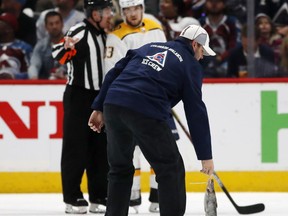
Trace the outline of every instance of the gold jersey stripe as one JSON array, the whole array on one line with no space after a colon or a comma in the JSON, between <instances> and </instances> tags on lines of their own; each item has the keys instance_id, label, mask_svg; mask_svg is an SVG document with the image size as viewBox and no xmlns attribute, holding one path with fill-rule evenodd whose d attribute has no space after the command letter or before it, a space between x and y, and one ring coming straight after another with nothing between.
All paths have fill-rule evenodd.
<instances>
[{"instance_id":1,"label":"gold jersey stripe","mask_svg":"<svg viewBox=\"0 0 288 216\"><path fill-rule=\"evenodd\" d=\"M152 20L144 18L143 20L144 26L142 27L134 28L128 25L124 22L118 25L114 31L111 33L113 34L120 38L121 40L125 37L130 34L138 33L150 31L156 29L162 29L161 25Z\"/></svg>"}]
</instances>

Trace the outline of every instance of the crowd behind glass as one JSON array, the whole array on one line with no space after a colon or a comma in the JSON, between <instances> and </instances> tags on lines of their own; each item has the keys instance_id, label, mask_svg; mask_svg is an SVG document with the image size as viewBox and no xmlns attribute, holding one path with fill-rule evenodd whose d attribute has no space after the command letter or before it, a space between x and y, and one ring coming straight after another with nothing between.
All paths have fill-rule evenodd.
<instances>
[{"instance_id":1,"label":"crowd behind glass","mask_svg":"<svg viewBox=\"0 0 288 216\"><path fill-rule=\"evenodd\" d=\"M238 0L145 0L145 16L154 19L161 24L168 41L176 38L184 27L190 24L200 24L210 35L210 47L218 54L201 62L204 69L204 77L209 78L278 77L288 77L288 0L254 0L253 7L254 20L252 22L253 37L248 37L248 32L252 25L248 25L247 14L251 1ZM66 79L66 68L51 57L51 46L64 37L65 33L70 27L84 19L83 6L83 0L0 0L1 4L0 21L0 79ZM122 21L118 6L118 2L114 0L114 16L111 29L107 29L107 34L116 25ZM255 70L251 73L248 66L249 46L251 51ZM58 13L47 13L53 11Z\"/></svg>"}]
</instances>

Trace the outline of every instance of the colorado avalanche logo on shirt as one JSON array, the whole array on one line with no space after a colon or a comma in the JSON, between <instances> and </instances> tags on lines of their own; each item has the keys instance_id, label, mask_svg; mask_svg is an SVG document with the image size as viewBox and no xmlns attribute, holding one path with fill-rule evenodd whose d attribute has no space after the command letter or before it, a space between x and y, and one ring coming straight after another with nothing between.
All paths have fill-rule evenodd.
<instances>
[{"instance_id":1,"label":"colorado avalanche logo on shirt","mask_svg":"<svg viewBox=\"0 0 288 216\"><path fill-rule=\"evenodd\" d=\"M167 54L167 51L163 51L165 52L160 52L155 54L151 56L147 56L148 59L157 63L163 67L164 67Z\"/></svg>"}]
</instances>

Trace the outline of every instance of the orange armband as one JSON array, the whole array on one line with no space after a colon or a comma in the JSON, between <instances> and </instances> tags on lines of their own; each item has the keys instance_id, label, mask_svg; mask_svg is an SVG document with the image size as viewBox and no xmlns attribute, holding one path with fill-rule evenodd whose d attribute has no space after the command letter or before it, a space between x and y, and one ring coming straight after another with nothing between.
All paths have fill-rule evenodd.
<instances>
[{"instance_id":1,"label":"orange armband","mask_svg":"<svg viewBox=\"0 0 288 216\"><path fill-rule=\"evenodd\" d=\"M77 51L76 49L72 49L72 50L67 51L59 61L60 64L64 64L68 61L74 56L76 55Z\"/></svg>"}]
</instances>

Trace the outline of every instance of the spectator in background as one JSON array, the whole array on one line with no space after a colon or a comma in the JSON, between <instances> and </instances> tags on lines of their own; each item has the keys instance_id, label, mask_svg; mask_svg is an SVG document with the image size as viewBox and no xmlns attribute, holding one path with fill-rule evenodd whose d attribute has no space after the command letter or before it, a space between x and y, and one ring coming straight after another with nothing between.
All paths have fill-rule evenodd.
<instances>
[{"instance_id":1,"label":"spectator in background","mask_svg":"<svg viewBox=\"0 0 288 216\"><path fill-rule=\"evenodd\" d=\"M46 10L41 13L36 23L37 29L37 36L38 40L45 37L48 33L45 28L45 24L44 22L45 16L47 12L52 10L56 11L60 13L63 19L64 26L63 27L63 33L65 34L69 29L69 28L78 23L82 21L85 17L84 13L77 10L75 8L78 2L78 0L54 0L54 2L55 8Z\"/></svg>"},{"instance_id":2,"label":"spectator in background","mask_svg":"<svg viewBox=\"0 0 288 216\"><path fill-rule=\"evenodd\" d=\"M272 48L274 52L275 56L275 58L274 59L276 64L279 65L280 61L280 47L282 43L283 38L282 37L277 31L274 24L268 15L261 13L256 16L255 23L256 28L260 33L260 44L264 44Z\"/></svg>"},{"instance_id":3,"label":"spectator in background","mask_svg":"<svg viewBox=\"0 0 288 216\"><path fill-rule=\"evenodd\" d=\"M286 77L288 77L288 36L287 36L283 39L282 43L280 53L281 51L280 57L281 55L281 59L280 66L281 76Z\"/></svg>"},{"instance_id":4,"label":"spectator in background","mask_svg":"<svg viewBox=\"0 0 288 216\"><path fill-rule=\"evenodd\" d=\"M62 39L64 35L62 31L63 27L63 21L61 16L58 12L54 11L49 11L45 17L45 26L49 36L47 36L38 41L33 50L33 55L32 53L30 65L28 70L28 74L30 79L66 79L67 65L62 65L52 57L52 45L56 44Z\"/></svg>"},{"instance_id":5,"label":"spectator in background","mask_svg":"<svg viewBox=\"0 0 288 216\"><path fill-rule=\"evenodd\" d=\"M182 16L184 9L184 4L183 0L160 0L160 13L158 18L162 24L167 40L172 40L176 38L186 26L193 24L199 25L199 21L196 19L192 17L184 17Z\"/></svg>"},{"instance_id":6,"label":"spectator in background","mask_svg":"<svg viewBox=\"0 0 288 216\"><path fill-rule=\"evenodd\" d=\"M15 38L15 33L17 30L19 25L18 24L17 19L14 14L6 13L2 13L0 16L0 73L2 77L9 77L12 79L28 79L27 71L29 64L30 58L32 51L32 46L25 42Z\"/></svg>"},{"instance_id":7,"label":"spectator in background","mask_svg":"<svg viewBox=\"0 0 288 216\"><path fill-rule=\"evenodd\" d=\"M267 15L271 18L273 22L276 26L278 33L284 36L288 36L288 0L257 0L255 6L256 10L256 14L263 13Z\"/></svg>"},{"instance_id":8,"label":"spectator in background","mask_svg":"<svg viewBox=\"0 0 288 216\"><path fill-rule=\"evenodd\" d=\"M37 39L36 38L36 27L35 20L24 13L23 12L23 6L25 5L26 1L27 0L1 0L1 8L2 12L5 12L10 13L15 15L18 21L18 29L16 32L16 38L20 40L22 40L28 43L29 43L33 48L36 43Z\"/></svg>"},{"instance_id":9,"label":"spectator in background","mask_svg":"<svg viewBox=\"0 0 288 216\"><path fill-rule=\"evenodd\" d=\"M203 64L205 77L225 77L227 72L227 61L230 51L237 46L240 42L240 24L236 17L226 15L226 0L206 0L205 5L205 10L206 16L200 18L200 23L203 28L208 32L210 39L210 45L215 52L216 52L216 56L211 56L200 62Z\"/></svg>"},{"instance_id":10,"label":"spectator in background","mask_svg":"<svg viewBox=\"0 0 288 216\"><path fill-rule=\"evenodd\" d=\"M254 51L255 65L255 70L254 77L275 77L279 76L278 69L274 62L274 54L273 50L269 47L260 43L260 33L256 28L255 31ZM241 45L232 50L229 57L228 62L228 72L227 77L251 77L251 73L247 69L247 57L248 53L247 48L248 41L247 34L247 27L248 26L244 25L241 32Z\"/></svg>"}]
</instances>

